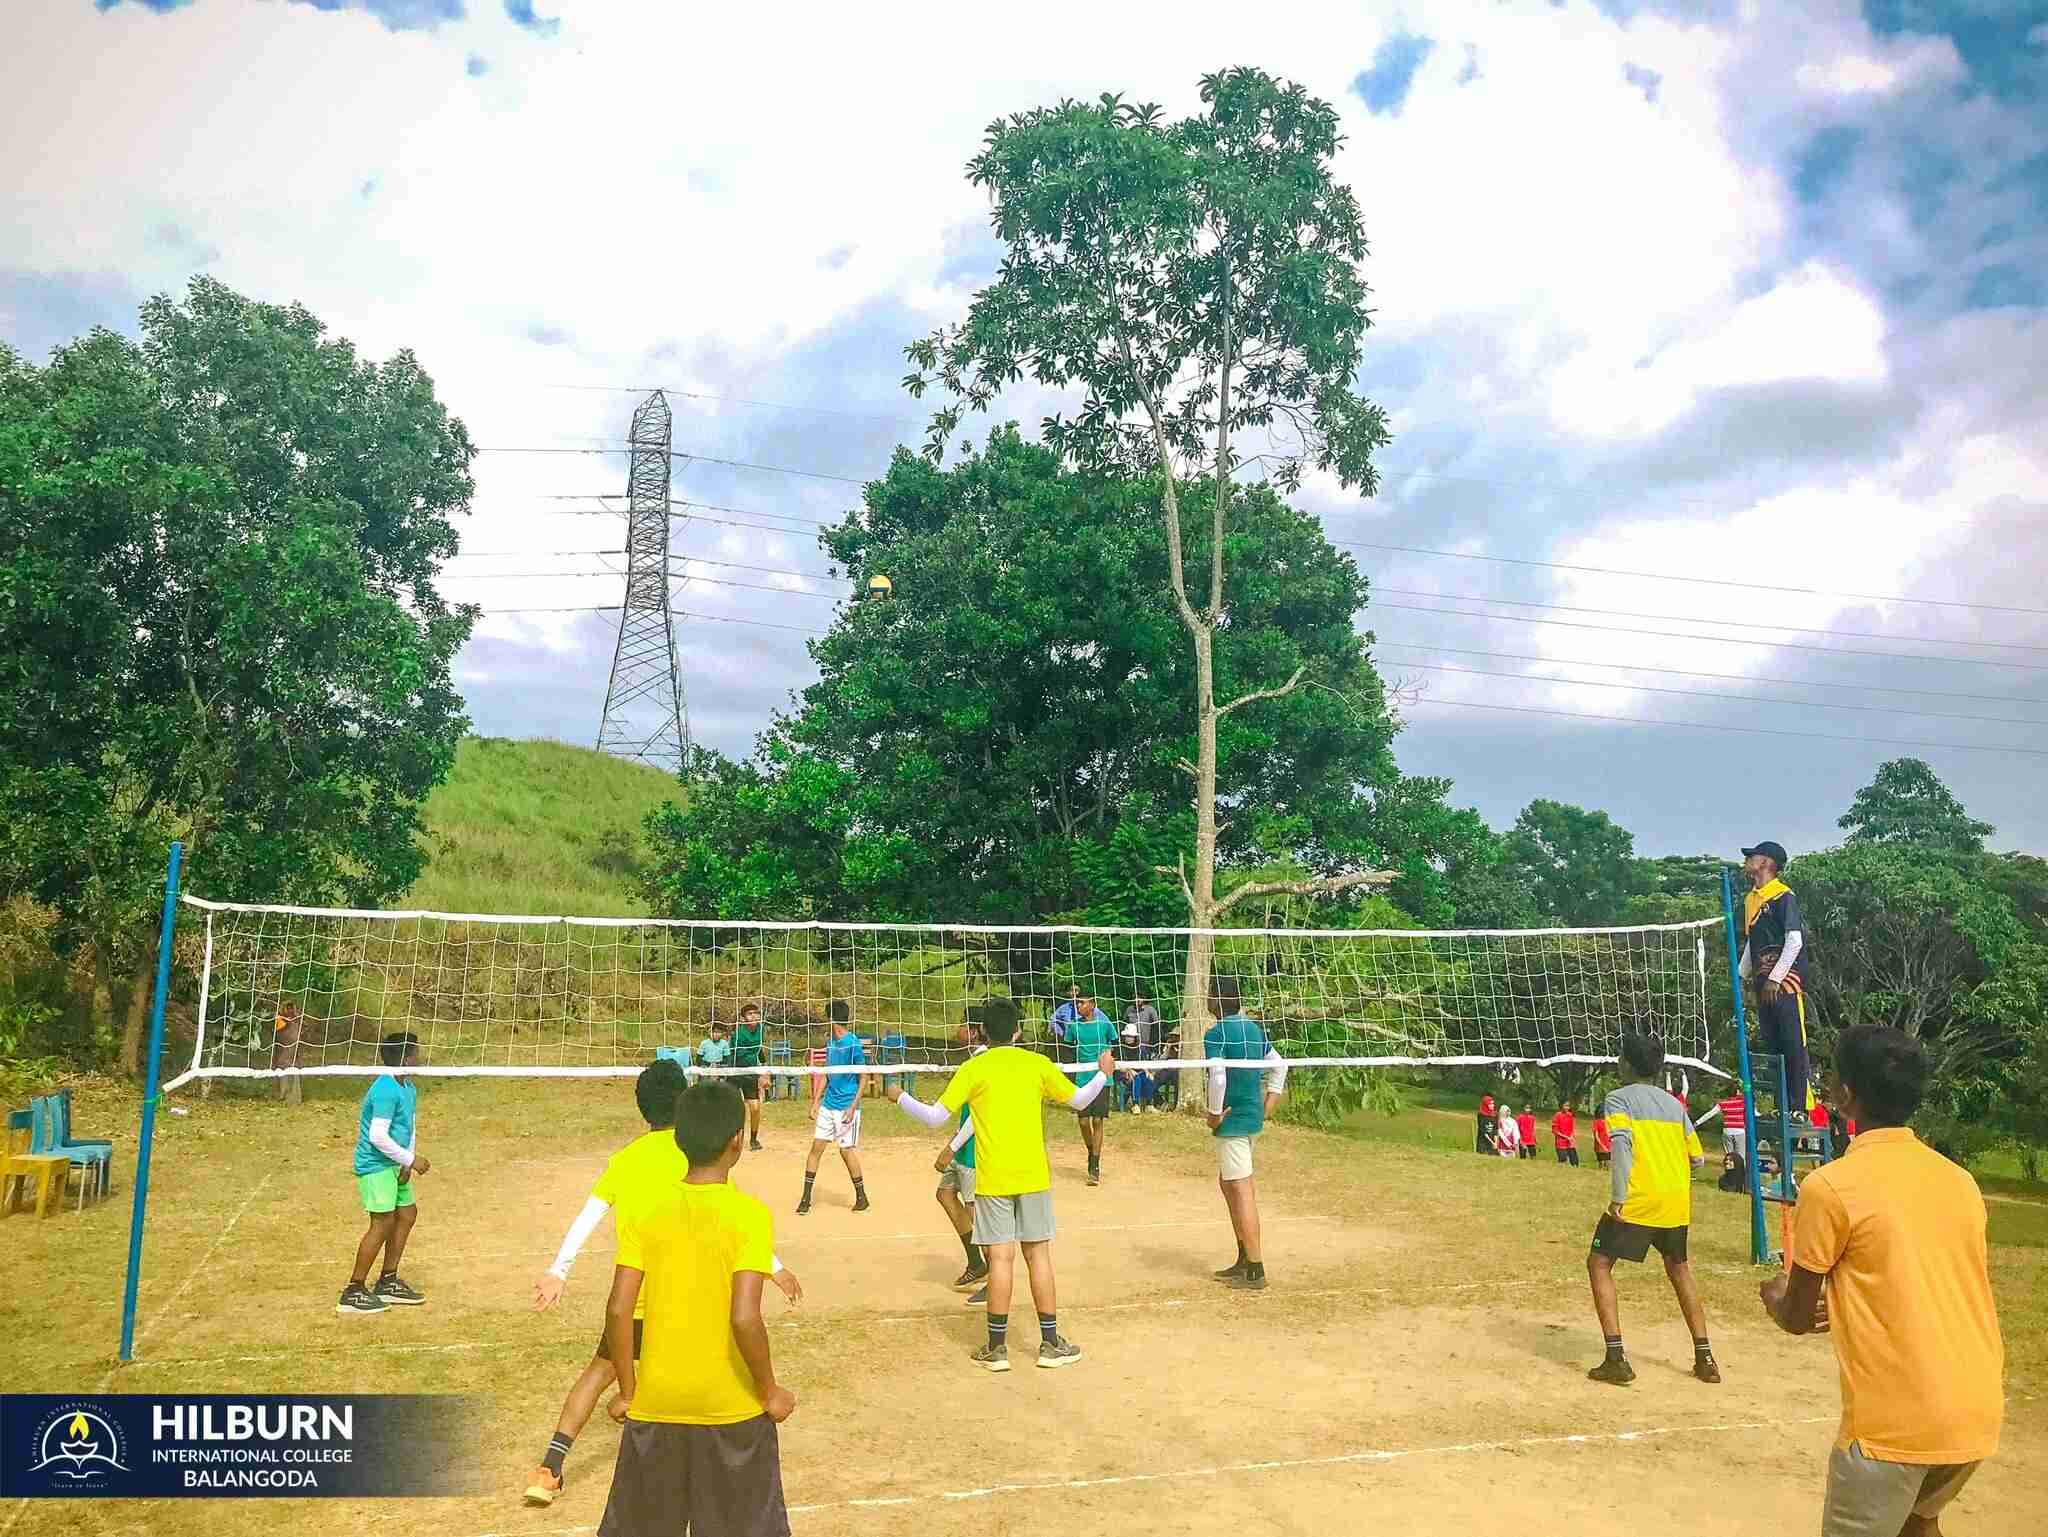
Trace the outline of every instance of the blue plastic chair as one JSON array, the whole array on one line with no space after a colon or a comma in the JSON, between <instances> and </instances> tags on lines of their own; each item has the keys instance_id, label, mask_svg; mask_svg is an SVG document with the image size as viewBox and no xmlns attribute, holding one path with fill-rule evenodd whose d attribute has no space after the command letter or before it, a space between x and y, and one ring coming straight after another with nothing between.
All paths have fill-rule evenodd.
<instances>
[{"instance_id":1,"label":"blue plastic chair","mask_svg":"<svg viewBox=\"0 0 2048 1537\"><path fill-rule=\"evenodd\" d=\"M659 1047L655 1054L657 1060L673 1060L686 1069L691 1066L693 1059L693 1048L687 1045L677 1047Z\"/></svg>"},{"instance_id":2,"label":"blue plastic chair","mask_svg":"<svg viewBox=\"0 0 2048 1537\"><path fill-rule=\"evenodd\" d=\"M31 1153L67 1158L72 1168L80 1170L79 1211L83 1208L88 1182L92 1184L96 1196L104 1193L111 1162L111 1144L78 1146L65 1143L60 1130L62 1110L57 1096L34 1096L31 1101Z\"/></svg>"},{"instance_id":3,"label":"blue plastic chair","mask_svg":"<svg viewBox=\"0 0 2048 1537\"><path fill-rule=\"evenodd\" d=\"M793 1050L787 1038L770 1042L767 1048L767 1063L771 1066L793 1066ZM772 1099L779 1097L786 1098L795 1098L795 1077L770 1075L765 1098Z\"/></svg>"},{"instance_id":4,"label":"blue plastic chair","mask_svg":"<svg viewBox=\"0 0 2048 1537\"><path fill-rule=\"evenodd\" d=\"M878 1062L886 1066L900 1066L907 1063L907 1039L901 1032L881 1037ZM884 1098L888 1098L890 1081L893 1077L902 1088L909 1089L914 1093L913 1081L910 1074L884 1074L881 1078L881 1090Z\"/></svg>"}]
</instances>

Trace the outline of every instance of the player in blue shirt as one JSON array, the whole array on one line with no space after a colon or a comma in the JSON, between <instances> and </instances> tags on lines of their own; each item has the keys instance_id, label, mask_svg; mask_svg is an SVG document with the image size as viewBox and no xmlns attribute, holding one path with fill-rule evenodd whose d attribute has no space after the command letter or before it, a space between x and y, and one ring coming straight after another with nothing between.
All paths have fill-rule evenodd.
<instances>
[{"instance_id":1,"label":"player in blue shirt","mask_svg":"<svg viewBox=\"0 0 2048 1537\"><path fill-rule=\"evenodd\" d=\"M1259 1024L1244 1013L1239 980L1234 976L1216 975L1210 979L1209 1007L1217 1022L1204 1034L1204 1056L1214 1064L1208 1070L1207 1118L1218 1153L1219 1184L1237 1243L1237 1260L1216 1273L1218 1279L1237 1289L1261 1290L1267 1287L1253 1169L1252 1145L1284 1090L1287 1072L1285 1059L1272 1045ZM1225 1067L1221 1062L1246 1063L1243 1067Z\"/></svg>"},{"instance_id":2,"label":"player in blue shirt","mask_svg":"<svg viewBox=\"0 0 2048 1537\"><path fill-rule=\"evenodd\" d=\"M392 1305L421 1305L426 1298L397 1276L399 1263L417 1215L414 1192L417 1178L429 1172L430 1162L416 1152L416 1088L409 1071L419 1065L418 1039L412 1033L395 1033L384 1036L378 1052L387 1070L373 1081L362 1099L353 1168L368 1227L359 1244L351 1277L336 1306L342 1315L380 1313ZM374 1289L365 1284L381 1250L384 1262Z\"/></svg>"},{"instance_id":3,"label":"player in blue shirt","mask_svg":"<svg viewBox=\"0 0 2048 1537\"><path fill-rule=\"evenodd\" d=\"M855 1198L852 1210L858 1213L869 1209L858 1152L860 1075L855 1073L831 1073L826 1077L807 1160L802 1197L796 1210L798 1215L809 1213L817 1171L827 1145L836 1144L852 1182ZM826 1060L831 1067L859 1066L865 1062L861 1041L852 1028L850 1003L836 998L826 1005L832 1033Z\"/></svg>"}]
</instances>

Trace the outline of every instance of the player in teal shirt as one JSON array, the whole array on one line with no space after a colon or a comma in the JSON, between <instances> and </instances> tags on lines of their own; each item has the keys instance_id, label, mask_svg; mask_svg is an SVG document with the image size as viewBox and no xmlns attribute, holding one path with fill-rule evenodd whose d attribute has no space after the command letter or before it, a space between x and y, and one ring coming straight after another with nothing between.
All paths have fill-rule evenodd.
<instances>
[{"instance_id":1,"label":"player in teal shirt","mask_svg":"<svg viewBox=\"0 0 2048 1537\"><path fill-rule=\"evenodd\" d=\"M1095 1073L1097 1059L1104 1050L1115 1052L1119 1041L1113 1021L1098 1008L1090 994L1083 989L1073 1001L1073 1017L1065 1026L1067 1048L1071 1054L1068 1072L1083 1082ZM1105 1129L1113 1095L1103 1092L1076 1115L1087 1156L1087 1184L1099 1185Z\"/></svg>"},{"instance_id":2,"label":"player in teal shirt","mask_svg":"<svg viewBox=\"0 0 2048 1537\"><path fill-rule=\"evenodd\" d=\"M419 1063L418 1038L409 1032L386 1035L378 1048L387 1071L370 1083L360 1107L358 1134L352 1165L368 1227L359 1244L351 1279L338 1300L337 1312L344 1315L378 1313L393 1305L420 1305L426 1298L399 1277L398 1266L417 1216L414 1191L417 1178L429 1172L430 1162L415 1151L416 1089L409 1072ZM374 1289L365 1283L381 1250L384 1262Z\"/></svg>"},{"instance_id":3,"label":"player in teal shirt","mask_svg":"<svg viewBox=\"0 0 2048 1537\"><path fill-rule=\"evenodd\" d=\"M1243 1012L1239 981L1233 976L1217 975L1211 979L1209 1002L1217 1021L1204 1035L1204 1056L1213 1063L1208 1069L1208 1121L1218 1152L1219 1184L1238 1246L1235 1262L1216 1273L1218 1279L1239 1289L1264 1289L1267 1284L1253 1172L1252 1142L1262 1131L1268 1113L1284 1092L1287 1065L1258 1023ZM1245 1067L1224 1066L1224 1062L1245 1062Z\"/></svg>"},{"instance_id":4,"label":"player in teal shirt","mask_svg":"<svg viewBox=\"0 0 2048 1537\"><path fill-rule=\"evenodd\" d=\"M852 1182L855 1198L852 1210L859 1213L869 1209L858 1152L860 1074L836 1072L826 1075L806 1166L802 1198L796 1210L800 1216L810 1211L816 1174L826 1146L836 1144ZM844 999L833 999L826 1006L832 1034L827 1050L827 1064L832 1067L864 1066L865 1058L860 1039L851 1026L851 1005Z\"/></svg>"}]
</instances>

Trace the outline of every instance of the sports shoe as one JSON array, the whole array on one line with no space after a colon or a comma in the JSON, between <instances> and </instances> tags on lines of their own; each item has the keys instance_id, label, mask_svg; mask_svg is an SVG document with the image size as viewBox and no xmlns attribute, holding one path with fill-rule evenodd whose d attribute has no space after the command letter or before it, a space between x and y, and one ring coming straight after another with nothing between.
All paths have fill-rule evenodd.
<instances>
[{"instance_id":1,"label":"sports shoe","mask_svg":"<svg viewBox=\"0 0 2048 1537\"><path fill-rule=\"evenodd\" d=\"M1054 1369L1070 1365L1080 1360L1082 1353L1079 1347L1064 1337L1056 1335L1050 1343L1041 1341L1037 1362L1040 1368Z\"/></svg>"},{"instance_id":2,"label":"sports shoe","mask_svg":"<svg viewBox=\"0 0 2048 1537\"><path fill-rule=\"evenodd\" d=\"M389 1304L360 1283L350 1282L340 1295L336 1308L337 1314L345 1316L375 1314L388 1310Z\"/></svg>"},{"instance_id":3,"label":"sports shoe","mask_svg":"<svg viewBox=\"0 0 2048 1537\"><path fill-rule=\"evenodd\" d=\"M1241 1257L1230 1265L1212 1272L1216 1280L1227 1282L1247 1273L1249 1262Z\"/></svg>"},{"instance_id":4,"label":"sports shoe","mask_svg":"<svg viewBox=\"0 0 2048 1537\"><path fill-rule=\"evenodd\" d=\"M1588 1371L1589 1380L1616 1385L1626 1385L1634 1381L1635 1375L1632 1367L1625 1357L1619 1357L1605 1361Z\"/></svg>"},{"instance_id":5,"label":"sports shoe","mask_svg":"<svg viewBox=\"0 0 2048 1537\"><path fill-rule=\"evenodd\" d=\"M972 1307L985 1306L988 1299L988 1288L984 1285L969 1295L964 1300L966 1305Z\"/></svg>"},{"instance_id":6,"label":"sports shoe","mask_svg":"<svg viewBox=\"0 0 2048 1537\"><path fill-rule=\"evenodd\" d=\"M968 1265L952 1284L955 1290L966 1290L974 1288L985 1280L989 1272L986 1263Z\"/></svg>"},{"instance_id":7,"label":"sports shoe","mask_svg":"<svg viewBox=\"0 0 2048 1537\"><path fill-rule=\"evenodd\" d=\"M1011 1369L1006 1344L985 1344L973 1353L970 1360L992 1372L1006 1372Z\"/></svg>"},{"instance_id":8,"label":"sports shoe","mask_svg":"<svg viewBox=\"0 0 2048 1537\"><path fill-rule=\"evenodd\" d=\"M407 1306L424 1304L427 1300L424 1295L394 1274L380 1278L374 1289L374 1296L388 1304Z\"/></svg>"},{"instance_id":9,"label":"sports shoe","mask_svg":"<svg viewBox=\"0 0 2048 1537\"><path fill-rule=\"evenodd\" d=\"M551 1504L562 1491L564 1481L544 1465L536 1468L522 1498L529 1504L543 1506Z\"/></svg>"},{"instance_id":10,"label":"sports shoe","mask_svg":"<svg viewBox=\"0 0 2048 1537\"><path fill-rule=\"evenodd\" d=\"M1722 1379L1717 1363L1711 1354L1696 1356L1693 1371L1695 1378L1703 1383L1720 1384Z\"/></svg>"},{"instance_id":11,"label":"sports shoe","mask_svg":"<svg viewBox=\"0 0 2048 1537\"><path fill-rule=\"evenodd\" d=\"M1086 1183L1090 1186L1097 1186L1102 1182L1099 1169L1092 1167L1087 1170Z\"/></svg>"},{"instance_id":12,"label":"sports shoe","mask_svg":"<svg viewBox=\"0 0 2048 1537\"><path fill-rule=\"evenodd\" d=\"M808 1214L811 1208L811 1202L809 1196L807 1195L801 1198L796 1210L796 1215L802 1215Z\"/></svg>"},{"instance_id":13,"label":"sports shoe","mask_svg":"<svg viewBox=\"0 0 2048 1537\"><path fill-rule=\"evenodd\" d=\"M1268 1285L1267 1277L1262 1273L1255 1274L1247 1270L1228 1279L1226 1283L1231 1289L1252 1290L1265 1290Z\"/></svg>"},{"instance_id":14,"label":"sports shoe","mask_svg":"<svg viewBox=\"0 0 2048 1537\"><path fill-rule=\"evenodd\" d=\"M756 1138L749 1141L749 1151L757 1152L762 1151L762 1143Z\"/></svg>"},{"instance_id":15,"label":"sports shoe","mask_svg":"<svg viewBox=\"0 0 2048 1537\"><path fill-rule=\"evenodd\" d=\"M871 1204L863 1191L853 1204L851 1210L855 1212L863 1212L871 1209Z\"/></svg>"}]
</instances>

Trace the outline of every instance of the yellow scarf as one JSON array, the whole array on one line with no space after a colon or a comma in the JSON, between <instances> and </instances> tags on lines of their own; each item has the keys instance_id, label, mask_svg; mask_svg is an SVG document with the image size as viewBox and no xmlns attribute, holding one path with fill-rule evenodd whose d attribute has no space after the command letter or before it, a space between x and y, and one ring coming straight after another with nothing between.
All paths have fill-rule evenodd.
<instances>
[{"instance_id":1,"label":"yellow scarf","mask_svg":"<svg viewBox=\"0 0 2048 1537\"><path fill-rule=\"evenodd\" d=\"M1759 914L1766 905L1780 896L1788 893L1789 889L1782 880L1774 876L1770 881L1746 894L1744 909L1744 934L1748 933L1753 927Z\"/></svg>"}]
</instances>

